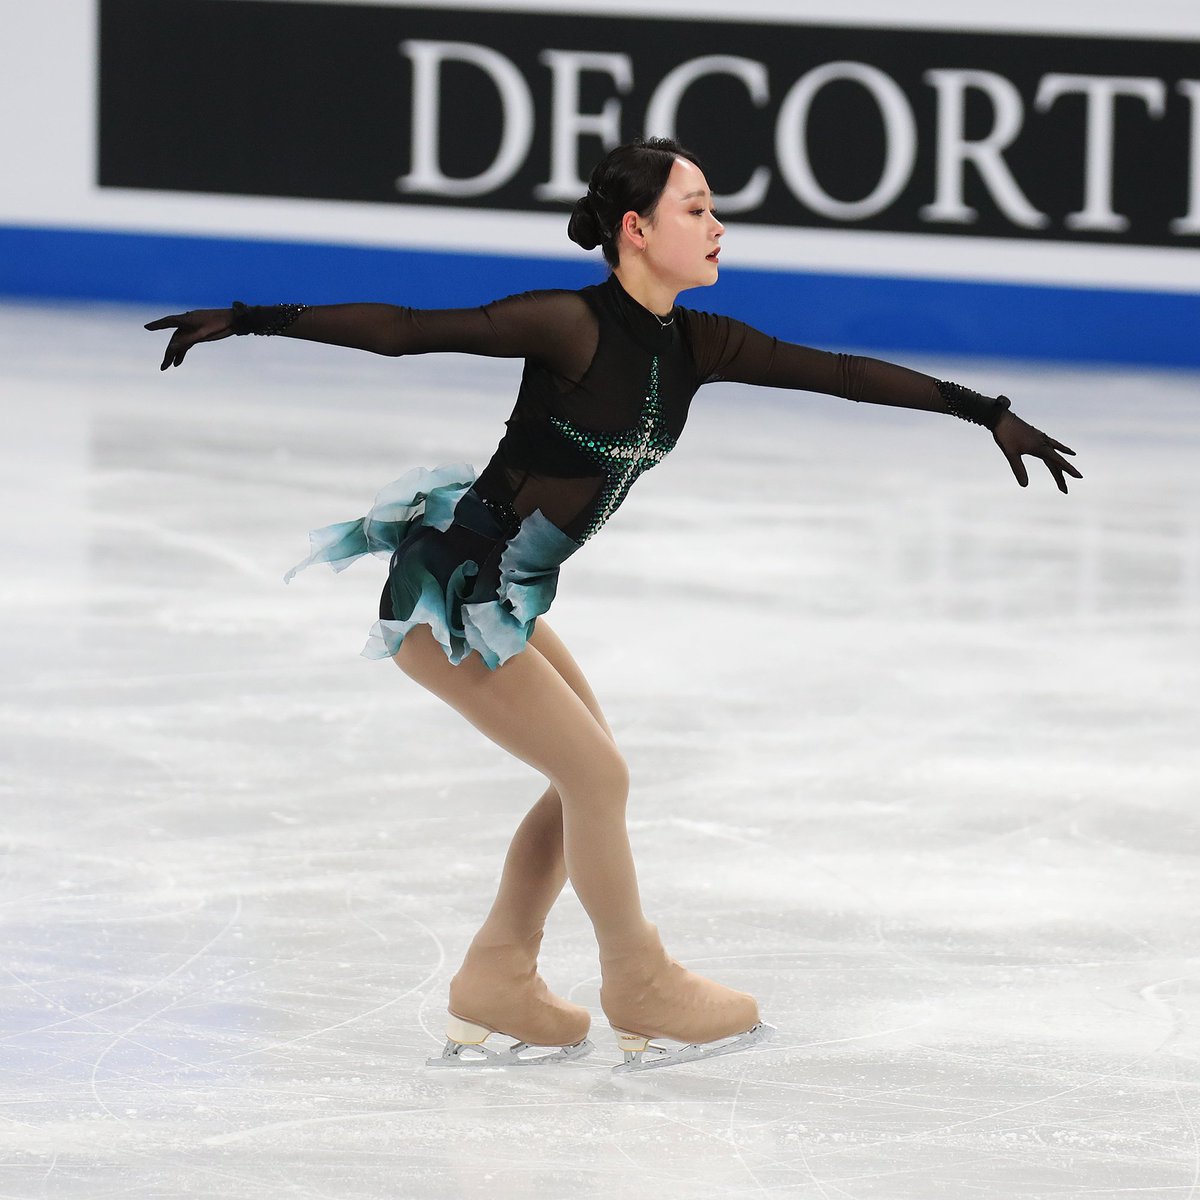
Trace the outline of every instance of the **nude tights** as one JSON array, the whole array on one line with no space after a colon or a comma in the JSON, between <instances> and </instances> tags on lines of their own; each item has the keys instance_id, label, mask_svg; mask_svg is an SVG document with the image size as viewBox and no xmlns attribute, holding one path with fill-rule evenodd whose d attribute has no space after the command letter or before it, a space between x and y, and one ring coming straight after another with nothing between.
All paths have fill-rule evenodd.
<instances>
[{"instance_id":1,"label":"nude tights","mask_svg":"<svg viewBox=\"0 0 1200 1200\"><path fill-rule=\"evenodd\" d=\"M602 957L644 937L648 926L642 907L625 819L630 778L625 763L580 671L549 627L540 628L525 649L493 672L474 654L453 666L427 626L417 626L407 635L395 658L402 670L462 714L488 738L549 778L551 785L522 821L509 850L496 901L480 934L486 940L528 934L543 921L568 877L594 928ZM559 660L553 663L539 645Z\"/></svg>"}]
</instances>

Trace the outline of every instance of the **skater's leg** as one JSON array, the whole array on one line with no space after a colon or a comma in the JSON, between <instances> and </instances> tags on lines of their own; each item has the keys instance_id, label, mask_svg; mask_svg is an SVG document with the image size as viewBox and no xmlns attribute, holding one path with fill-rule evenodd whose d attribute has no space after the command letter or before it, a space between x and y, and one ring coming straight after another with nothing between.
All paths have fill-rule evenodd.
<instances>
[{"instance_id":1,"label":"skater's leg","mask_svg":"<svg viewBox=\"0 0 1200 1200\"><path fill-rule=\"evenodd\" d=\"M580 699L609 738L615 742L615 738L598 701L582 670L562 640L543 617L538 617L528 643L538 649Z\"/></svg>"},{"instance_id":2,"label":"skater's leg","mask_svg":"<svg viewBox=\"0 0 1200 1200\"><path fill-rule=\"evenodd\" d=\"M493 672L474 655L453 667L427 627L419 626L406 638L395 658L401 669L459 711L492 740L549 777L561 799L566 867L576 893L593 923L599 945L603 980L600 1000L613 1026L636 1036L625 1048L631 1054L656 1035L694 1043L755 1033L759 1014L753 998L686 971L666 954L654 928L643 917L625 821L629 774L611 736L534 644ZM493 1026L532 1042L540 1040L513 1031L533 992L519 979L508 1008L513 1024ZM537 1004L539 1017L558 1029L569 1016L551 1004ZM568 1039L556 1036L540 1043L562 1044Z\"/></svg>"},{"instance_id":3,"label":"skater's leg","mask_svg":"<svg viewBox=\"0 0 1200 1200\"><path fill-rule=\"evenodd\" d=\"M489 738L548 777L560 796L566 869L579 898L592 921L602 950L606 943L622 944L646 929L625 822L629 771L609 733L534 644L493 672L474 654L455 667L425 625L409 632L395 657L404 672L455 708Z\"/></svg>"},{"instance_id":4,"label":"skater's leg","mask_svg":"<svg viewBox=\"0 0 1200 1200\"><path fill-rule=\"evenodd\" d=\"M552 783L521 822L507 852L498 892L488 917L474 939L475 946L502 945L524 940L540 930L567 879L564 854L561 798ZM614 737L596 698L580 667L543 617L538 619L530 644L536 647L575 693L610 738Z\"/></svg>"},{"instance_id":5,"label":"skater's leg","mask_svg":"<svg viewBox=\"0 0 1200 1200\"><path fill-rule=\"evenodd\" d=\"M486 919L473 939L473 945L480 946L509 944L527 939L543 928L546 918L567 880L563 843L562 805L557 790L551 783L524 817L514 834L506 855L497 894Z\"/></svg>"},{"instance_id":6,"label":"skater's leg","mask_svg":"<svg viewBox=\"0 0 1200 1200\"><path fill-rule=\"evenodd\" d=\"M459 1016L480 1027L500 1031L529 1044L571 1046L583 1052L591 1018L587 1010L554 994L537 971L545 919L567 879L563 850L562 805L556 789L551 785L520 825L506 856L499 892L487 920L471 942L449 988L450 1046L463 1035L452 1019Z\"/></svg>"}]
</instances>

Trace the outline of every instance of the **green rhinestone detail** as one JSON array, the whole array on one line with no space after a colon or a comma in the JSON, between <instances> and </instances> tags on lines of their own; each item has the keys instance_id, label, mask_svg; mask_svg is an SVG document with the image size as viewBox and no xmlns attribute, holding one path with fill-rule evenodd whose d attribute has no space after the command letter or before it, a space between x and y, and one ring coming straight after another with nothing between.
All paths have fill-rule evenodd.
<instances>
[{"instance_id":1,"label":"green rhinestone detail","mask_svg":"<svg viewBox=\"0 0 1200 1200\"><path fill-rule=\"evenodd\" d=\"M629 429L611 432L583 429L566 419L549 417L551 425L603 472L607 479L591 521L579 540L585 541L598 531L622 502L635 481L642 473L662 460L677 443L663 427L663 416L658 394L658 356L652 360L646 397L637 425Z\"/></svg>"}]
</instances>

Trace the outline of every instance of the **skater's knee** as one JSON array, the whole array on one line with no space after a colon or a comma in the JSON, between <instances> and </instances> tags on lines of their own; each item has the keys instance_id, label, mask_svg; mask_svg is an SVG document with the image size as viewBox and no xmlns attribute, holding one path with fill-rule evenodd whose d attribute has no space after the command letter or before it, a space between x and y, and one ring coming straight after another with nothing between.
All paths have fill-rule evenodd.
<instances>
[{"instance_id":1,"label":"skater's knee","mask_svg":"<svg viewBox=\"0 0 1200 1200\"><path fill-rule=\"evenodd\" d=\"M565 803L574 798L586 797L588 804L602 803L617 806L624 806L628 798L630 783L630 774L627 761L611 741L603 745L597 742L595 748L579 760L564 764L563 769L553 781Z\"/></svg>"},{"instance_id":2,"label":"skater's knee","mask_svg":"<svg viewBox=\"0 0 1200 1200\"><path fill-rule=\"evenodd\" d=\"M607 784L614 798L619 800L623 805L627 799L630 788L630 772L627 762L624 757L615 747L607 753L605 767Z\"/></svg>"}]
</instances>

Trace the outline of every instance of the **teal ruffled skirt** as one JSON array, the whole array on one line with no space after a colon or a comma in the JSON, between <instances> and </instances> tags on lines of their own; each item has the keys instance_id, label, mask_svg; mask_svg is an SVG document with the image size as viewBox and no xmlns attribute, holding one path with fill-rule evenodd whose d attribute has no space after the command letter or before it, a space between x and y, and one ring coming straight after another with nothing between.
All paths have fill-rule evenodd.
<instances>
[{"instance_id":1,"label":"teal ruffled skirt","mask_svg":"<svg viewBox=\"0 0 1200 1200\"><path fill-rule=\"evenodd\" d=\"M536 510L514 527L505 523L474 491L475 471L465 463L413 470L380 491L366 517L317 529L309 535L311 554L287 573L285 582L313 563L326 562L337 572L368 553L390 558L389 575L380 602L380 619L373 627L362 653L367 658L385 658L394 655L409 631L417 625L427 624L453 664L458 664L474 650L493 671L524 648L539 616L548 610L555 595L560 564L580 546Z\"/></svg>"}]
</instances>

